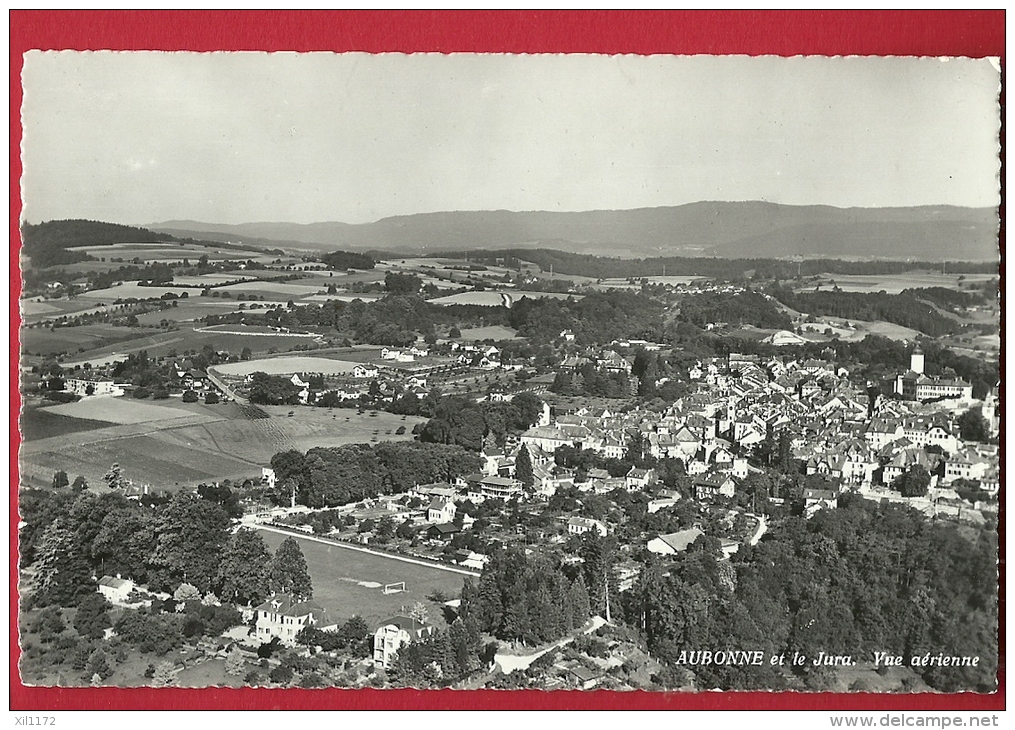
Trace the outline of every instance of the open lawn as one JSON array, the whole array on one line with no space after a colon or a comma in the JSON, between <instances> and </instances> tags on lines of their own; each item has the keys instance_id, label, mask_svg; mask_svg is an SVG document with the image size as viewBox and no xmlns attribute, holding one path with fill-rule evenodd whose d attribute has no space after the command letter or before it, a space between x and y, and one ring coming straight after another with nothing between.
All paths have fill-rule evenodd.
<instances>
[{"instance_id":1,"label":"open lawn","mask_svg":"<svg viewBox=\"0 0 1015 730\"><path fill-rule=\"evenodd\" d=\"M418 601L426 604L431 620L439 625L443 624L442 612L426 598L435 590L440 590L451 599L460 594L465 576L458 574L320 543L296 536L306 559L314 590L314 600L327 610L327 621L343 621L355 615L361 615L373 631L384 620L398 614L402 606L408 607ZM287 536L265 530L259 532L271 550L275 550ZM406 592L384 595L382 585L400 581L406 582Z\"/></svg>"}]
</instances>

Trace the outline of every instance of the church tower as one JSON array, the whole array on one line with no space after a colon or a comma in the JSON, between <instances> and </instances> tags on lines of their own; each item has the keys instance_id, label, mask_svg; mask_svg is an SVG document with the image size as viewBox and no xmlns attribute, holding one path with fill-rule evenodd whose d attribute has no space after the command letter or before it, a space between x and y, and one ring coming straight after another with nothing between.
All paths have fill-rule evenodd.
<instances>
[{"instance_id":1,"label":"church tower","mask_svg":"<svg viewBox=\"0 0 1015 730\"><path fill-rule=\"evenodd\" d=\"M924 354L918 344L911 356L910 370L918 374L923 374L925 362L924 359Z\"/></svg>"}]
</instances>

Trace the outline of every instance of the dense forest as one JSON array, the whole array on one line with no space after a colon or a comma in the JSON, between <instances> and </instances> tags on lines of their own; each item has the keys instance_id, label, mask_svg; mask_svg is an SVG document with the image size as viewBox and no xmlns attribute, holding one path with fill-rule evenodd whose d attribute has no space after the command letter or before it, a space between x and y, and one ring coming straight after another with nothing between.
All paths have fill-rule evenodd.
<instances>
[{"instance_id":1,"label":"dense forest","mask_svg":"<svg viewBox=\"0 0 1015 730\"><path fill-rule=\"evenodd\" d=\"M760 293L748 292L733 294L711 292L686 297L681 301L680 308L681 319L703 329L708 323L721 322L733 325L750 325L766 329L792 329L792 321L788 315L772 301Z\"/></svg>"},{"instance_id":2,"label":"dense forest","mask_svg":"<svg viewBox=\"0 0 1015 730\"><path fill-rule=\"evenodd\" d=\"M997 536L995 528L979 529L930 520L906 506L876 503L842 494L839 509L822 510L809 519L792 518L768 532L757 546L742 545L729 564L720 560L717 551L693 550L679 557L671 565L646 568L633 590L625 594L628 621L643 630L652 652L676 672L694 672L699 688L741 689L762 687L776 689L786 686L786 675L771 666L688 666L680 660L682 650L757 649L769 656L797 652L814 659L822 652L870 661L876 651L902 656L907 667L914 657L945 655L979 657L975 667L915 666L928 685L943 691L971 690L985 692L996 689L998 609ZM795 670L809 689L824 689L831 669L807 663Z\"/></svg>"},{"instance_id":3,"label":"dense forest","mask_svg":"<svg viewBox=\"0 0 1015 730\"><path fill-rule=\"evenodd\" d=\"M330 268L338 270L343 270L352 268L357 269L373 269L375 265L375 260L371 255L367 254L343 251L336 251L321 256L321 261Z\"/></svg>"}]
</instances>

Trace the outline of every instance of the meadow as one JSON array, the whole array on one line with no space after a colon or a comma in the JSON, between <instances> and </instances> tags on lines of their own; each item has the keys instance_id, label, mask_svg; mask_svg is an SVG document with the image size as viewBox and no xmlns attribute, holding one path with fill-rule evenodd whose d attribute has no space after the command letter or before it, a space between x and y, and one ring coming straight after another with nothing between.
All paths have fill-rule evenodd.
<instances>
[{"instance_id":1,"label":"meadow","mask_svg":"<svg viewBox=\"0 0 1015 730\"><path fill-rule=\"evenodd\" d=\"M385 619L398 615L403 606L409 607L418 601L425 603L432 622L443 626L441 611L426 598L435 590L440 590L451 599L459 596L466 576L458 574L329 545L295 535L306 558L314 589L313 600L327 610L327 621L343 621L355 615L363 617L372 631ZM288 535L260 529L259 533L271 550L275 550ZM382 585L401 581L406 583L406 592L384 595Z\"/></svg>"}]
</instances>

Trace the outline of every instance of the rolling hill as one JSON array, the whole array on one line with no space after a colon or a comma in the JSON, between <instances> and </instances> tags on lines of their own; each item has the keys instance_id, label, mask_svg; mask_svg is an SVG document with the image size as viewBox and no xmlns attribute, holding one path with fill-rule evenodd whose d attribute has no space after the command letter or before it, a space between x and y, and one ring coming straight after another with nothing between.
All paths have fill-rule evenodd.
<instances>
[{"instance_id":1,"label":"rolling hill","mask_svg":"<svg viewBox=\"0 0 1015 730\"><path fill-rule=\"evenodd\" d=\"M261 245L285 243L311 250L379 250L414 252L508 248L547 248L605 256L644 257L671 255L733 257L807 257L990 261L997 259L999 222L995 209L930 206L899 208L837 208L829 206L796 206L750 201L746 202L702 202L672 207L574 212L453 211L390 217L366 224L327 222L309 224L275 223L218 224L181 220L146 225L148 229L174 235Z\"/></svg>"}]
</instances>

